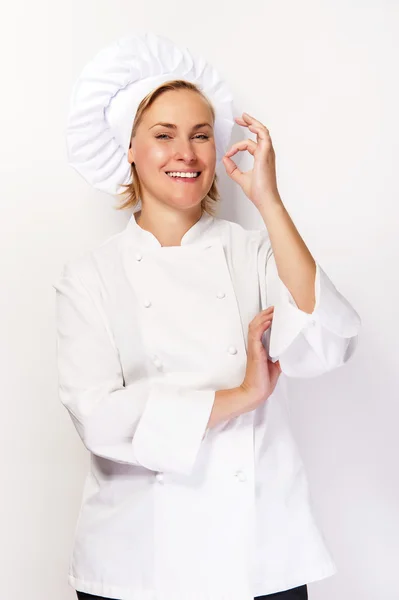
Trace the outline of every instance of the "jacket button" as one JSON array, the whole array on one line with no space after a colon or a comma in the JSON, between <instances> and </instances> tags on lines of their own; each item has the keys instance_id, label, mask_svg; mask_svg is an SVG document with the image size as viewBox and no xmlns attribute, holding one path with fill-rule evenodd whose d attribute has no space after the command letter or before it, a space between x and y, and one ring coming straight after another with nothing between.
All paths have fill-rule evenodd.
<instances>
[{"instance_id":1,"label":"jacket button","mask_svg":"<svg viewBox=\"0 0 399 600\"><path fill-rule=\"evenodd\" d=\"M225 297L225 293L221 291L217 293L217 298L221 299Z\"/></svg>"},{"instance_id":2,"label":"jacket button","mask_svg":"<svg viewBox=\"0 0 399 600\"><path fill-rule=\"evenodd\" d=\"M228 353L233 355L237 353L237 349L233 346L230 346L228 349Z\"/></svg>"},{"instance_id":3,"label":"jacket button","mask_svg":"<svg viewBox=\"0 0 399 600\"><path fill-rule=\"evenodd\" d=\"M150 307L151 305L151 301L147 299L147 300L144 301L144 306L146 307Z\"/></svg>"},{"instance_id":4,"label":"jacket button","mask_svg":"<svg viewBox=\"0 0 399 600\"><path fill-rule=\"evenodd\" d=\"M160 359L158 357L154 357L153 360L153 364L158 368L162 367L162 363Z\"/></svg>"},{"instance_id":5,"label":"jacket button","mask_svg":"<svg viewBox=\"0 0 399 600\"><path fill-rule=\"evenodd\" d=\"M247 481L246 480L246 474L241 471L236 471L235 475L237 479L241 482Z\"/></svg>"},{"instance_id":6,"label":"jacket button","mask_svg":"<svg viewBox=\"0 0 399 600\"><path fill-rule=\"evenodd\" d=\"M157 473L155 477L155 478L159 483L163 483L164 479L164 477L162 473Z\"/></svg>"},{"instance_id":7,"label":"jacket button","mask_svg":"<svg viewBox=\"0 0 399 600\"><path fill-rule=\"evenodd\" d=\"M142 259L142 254L138 253L136 253L136 259L137 261L141 261Z\"/></svg>"}]
</instances>

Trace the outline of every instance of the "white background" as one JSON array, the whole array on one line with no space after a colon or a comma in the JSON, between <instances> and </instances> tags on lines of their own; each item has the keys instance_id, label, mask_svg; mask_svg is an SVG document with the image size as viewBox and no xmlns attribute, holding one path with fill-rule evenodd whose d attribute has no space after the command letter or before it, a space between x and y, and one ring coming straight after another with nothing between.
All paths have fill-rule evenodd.
<instances>
[{"instance_id":1,"label":"white background","mask_svg":"<svg viewBox=\"0 0 399 600\"><path fill-rule=\"evenodd\" d=\"M307 467L317 517L339 570L337 575L309 585L310 600L374 600L398 598L397 571L399 529L398 430L398 278L398 77L399 3L392 0L307 0L183 1L71 0L66 2L14 0L3 7L0 34L1 66L0 364L1 374L0 465L0 597L10 600L72 600L76 596L67 583L67 571L88 457L68 415L58 399L55 353L54 292L52 286L64 262L94 247L125 226L130 213L115 211L113 198L90 188L66 163L64 131L71 87L84 65L102 47L137 28L162 34L208 58L231 85L238 108L255 116L269 127L277 158L280 195L312 253L361 316L363 325L357 354L343 369L313 380L289 380L294 431ZM218 165L223 197L219 215L251 228L264 226L259 214ZM235 126L232 142L245 135ZM251 164L250 157L239 162L243 167Z\"/></svg>"}]
</instances>

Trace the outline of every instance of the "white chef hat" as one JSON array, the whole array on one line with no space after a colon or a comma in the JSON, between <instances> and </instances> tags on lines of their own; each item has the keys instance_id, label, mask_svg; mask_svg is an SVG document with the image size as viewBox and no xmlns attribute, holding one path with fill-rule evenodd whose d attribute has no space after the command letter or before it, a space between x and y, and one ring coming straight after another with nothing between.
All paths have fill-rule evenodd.
<instances>
[{"instance_id":1,"label":"white chef hat","mask_svg":"<svg viewBox=\"0 0 399 600\"><path fill-rule=\"evenodd\" d=\"M119 193L121 185L129 183L131 172L127 157L134 118L139 104L146 95L161 84L172 79L183 79L197 84L213 105L215 112L214 130L216 147L216 161L220 161L227 149L234 123L232 95L216 70L201 57L195 57L185 48L179 48L167 38L148 32L126 36L116 41L99 52L85 67L73 88L66 130L68 163L90 184L97 189L113 194Z\"/></svg>"}]
</instances>

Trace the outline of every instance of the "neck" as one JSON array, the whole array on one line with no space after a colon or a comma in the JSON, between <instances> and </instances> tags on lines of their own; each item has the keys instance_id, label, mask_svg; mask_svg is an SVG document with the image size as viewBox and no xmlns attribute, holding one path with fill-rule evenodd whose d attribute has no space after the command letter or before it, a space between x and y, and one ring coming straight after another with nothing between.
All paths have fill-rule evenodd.
<instances>
[{"instance_id":1,"label":"neck","mask_svg":"<svg viewBox=\"0 0 399 600\"><path fill-rule=\"evenodd\" d=\"M141 210L135 214L136 222L141 228L150 232L156 237L162 246L180 246L182 237L201 217L202 213L201 204L188 211L176 210L166 207L167 209L149 210L143 205Z\"/></svg>"}]
</instances>

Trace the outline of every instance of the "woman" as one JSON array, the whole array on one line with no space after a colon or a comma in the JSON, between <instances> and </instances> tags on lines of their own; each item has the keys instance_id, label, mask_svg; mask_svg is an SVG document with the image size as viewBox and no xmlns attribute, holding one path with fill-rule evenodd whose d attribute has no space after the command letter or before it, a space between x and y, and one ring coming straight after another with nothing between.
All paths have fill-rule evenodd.
<instances>
[{"instance_id":1,"label":"woman","mask_svg":"<svg viewBox=\"0 0 399 600\"><path fill-rule=\"evenodd\" d=\"M255 140L239 141L226 151L231 127L225 104L213 91L224 89L218 77L210 77L201 59L193 59L192 77L182 65L189 59L186 52L176 61L178 50L162 37L150 35L133 37L94 60L99 88L108 94L92 93L93 69L85 72L75 90L69 125L69 162L97 188L112 192L116 183L122 183L121 155L129 164L124 207L134 208L140 198L141 210L132 214L126 229L87 254L67 263L56 285L60 395L92 460L87 476L68 579L80 599L247 600L258 598L307 599L307 583L332 575L337 570L313 517L304 469L289 427L279 376L313 377L343 365L354 352L360 317L312 257L284 207L277 187L273 146L266 126L245 112L234 121L257 135ZM221 157L227 173L259 211L268 230L246 230L237 224L214 216L212 207L218 200L215 167ZM148 67L147 93L143 97L143 71L135 84L139 101L126 135L126 104L108 106L109 96L117 103L117 91L126 92L126 83L115 79L137 56L157 67L170 56L174 59L160 74L162 82L155 86L154 69ZM245 149L254 157L253 170L241 174L231 157ZM100 133L83 98L96 99L94 115L108 114L106 127Z\"/></svg>"}]
</instances>

